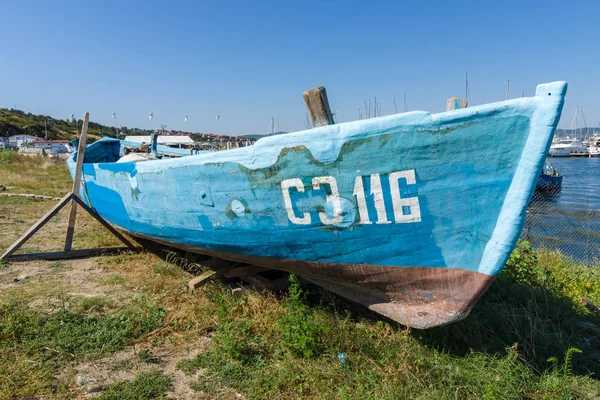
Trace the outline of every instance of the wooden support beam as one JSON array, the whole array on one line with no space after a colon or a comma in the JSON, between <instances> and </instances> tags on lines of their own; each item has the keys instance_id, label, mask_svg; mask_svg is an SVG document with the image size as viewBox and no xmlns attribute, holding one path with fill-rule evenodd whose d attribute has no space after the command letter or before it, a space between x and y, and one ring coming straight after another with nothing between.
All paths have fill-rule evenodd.
<instances>
[{"instance_id":1,"label":"wooden support beam","mask_svg":"<svg viewBox=\"0 0 600 400\"><path fill-rule=\"evenodd\" d=\"M68 193L51 209L45 214L33 225L16 241L10 246L6 250L0 257L0 260L5 259L9 257L19 248L26 242L45 224L55 215L66 205L69 204L72 199L73 193Z\"/></svg>"},{"instance_id":2,"label":"wooden support beam","mask_svg":"<svg viewBox=\"0 0 600 400\"><path fill-rule=\"evenodd\" d=\"M72 192L76 196L78 196L81 189L81 182L82 168L84 159L89 119L89 113L86 111L84 118L81 135L78 145L77 156ZM72 247L72 242L76 220L77 210L77 204L73 201L72 203L68 221L66 239L64 249L66 251L70 251Z\"/></svg>"},{"instance_id":3,"label":"wooden support beam","mask_svg":"<svg viewBox=\"0 0 600 400\"><path fill-rule=\"evenodd\" d=\"M51 209L32 226L0 256L0 260L8 259L16 261L19 260L31 260L44 259L49 260L73 258L79 258L119 252L125 250L130 250L137 251L138 249L127 239L84 202L79 196L81 185L82 170L85 153L85 149L89 119L89 113L86 112L79 142L73 186L71 192L66 195ZM14 255L15 252L26 242L45 224L67 204L71 204L71 208L69 216L64 252L45 252L39 253ZM78 204L123 243L128 247L97 248L78 250L72 250L72 244Z\"/></svg>"},{"instance_id":4,"label":"wooden support beam","mask_svg":"<svg viewBox=\"0 0 600 400\"><path fill-rule=\"evenodd\" d=\"M207 283L217 272L212 270L208 270L210 271L205 272L199 276L198 276L194 278L188 282L188 287L192 290L196 289L201 286Z\"/></svg>"},{"instance_id":5,"label":"wooden support beam","mask_svg":"<svg viewBox=\"0 0 600 400\"><path fill-rule=\"evenodd\" d=\"M308 90L303 93L303 97L305 102L314 128L317 127L334 124L333 116L330 109L325 87L319 85L319 87Z\"/></svg>"},{"instance_id":6,"label":"wooden support beam","mask_svg":"<svg viewBox=\"0 0 600 400\"><path fill-rule=\"evenodd\" d=\"M36 199L49 200L55 200L53 201L61 200L61 198L60 198L49 196L35 194L31 194L11 193L0 193L0 196L13 197L20 197Z\"/></svg>"},{"instance_id":7,"label":"wooden support beam","mask_svg":"<svg viewBox=\"0 0 600 400\"><path fill-rule=\"evenodd\" d=\"M118 253L123 251L132 250L127 247L111 247L109 248L98 248L77 250L54 252L45 252L26 254L20 254L9 256L6 260L13 261L48 260L73 259L91 257Z\"/></svg>"}]
</instances>

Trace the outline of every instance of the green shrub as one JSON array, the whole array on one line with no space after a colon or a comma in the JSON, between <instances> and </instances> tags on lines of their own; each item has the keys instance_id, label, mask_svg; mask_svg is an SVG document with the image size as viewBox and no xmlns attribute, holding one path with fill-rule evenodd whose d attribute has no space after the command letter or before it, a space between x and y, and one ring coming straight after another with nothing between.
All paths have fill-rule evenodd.
<instances>
[{"instance_id":1,"label":"green shrub","mask_svg":"<svg viewBox=\"0 0 600 400\"><path fill-rule=\"evenodd\" d=\"M538 266L538 258L536 250L532 247L530 243L526 241L519 241L516 248L513 251L502 273L506 277L512 281L519 284L544 283L547 279L547 275L546 271Z\"/></svg>"},{"instance_id":2,"label":"green shrub","mask_svg":"<svg viewBox=\"0 0 600 400\"><path fill-rule=\"evenodd\" d=\"M291 274L289 278L290 284L288 291L288 296L284 302L284 306L287 312L284 317L278 321L279 329L281 333L281 348L290 351L296 356L310 358L320 353L322 349L322 342L324 335L328 330L328 327L318 321L313 310L304 303L304 295L297 278Z\"/></svg>"},{"instance_id":3,"label":"green shrub","mask_svg":"<svg viewBox=\"0 0 600 400\"><path fill-rule=\"evenodd\" d=\"M17 152L13 151L0 149L0 165L2 164L6 164L13 163L17 160L19 156Z\"/></svg>"},{"instance_id":4,"label":"green shrub","mask_svg":"<svg viewBox=\"0 0 600 400\"><path fill-rule=\"evenodd\" d=\"M541 289L558 298L566 299L579 306L577 311L583 311L581 298L586 297L596 304L600 304L600 270L598 266L578 264L558 251L549 251L544 249L537 251L527 241L520 241L511 256L500 276L516 283L526 285L531 287Z\"/></svg>"}]
</instances>

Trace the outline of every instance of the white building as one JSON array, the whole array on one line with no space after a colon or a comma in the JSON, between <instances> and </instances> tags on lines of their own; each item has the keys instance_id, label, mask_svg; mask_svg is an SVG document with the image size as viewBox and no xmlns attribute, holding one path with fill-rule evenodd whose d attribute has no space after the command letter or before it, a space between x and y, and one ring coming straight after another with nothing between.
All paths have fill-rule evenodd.
<instances>
[{"instance_id":1,"label":"white building","mask_svg":"<svg viewBox=\"0 0 600 400\"><path fill-rule=\"evenodd\" d=\"M17 135L13 135L8 138L9 144L9 146L14 148L16 149L24 145L34 143L32 142L40 139L40 138L36 136L21 134Z\"/></svg>"},{"instance_id":2,"label":"white building","mask_svg":"<svg viewBox=\"0 0 600 400\"><path fill-rule=\"evenodd\" d=\"M70 146L70 141L66 140L36 140L32 142L34 149L40 149L45 151L45 152L50 154L67 153L71 151Z\"/></svg>"},{"instance_id":3,"label":"white building","mask_svg":"<svg viewBox=\"0 0 600 400\"><path fill-rule=\"evenodd\" d=\"M193 146L195 142L188 136L179 136L163 135L159 135L157 141L158 145L163 145L171 147L182 148L187 148ZM136 136L126 136L125 141L133 142L138 144L145 143L149 145L152 143L152 136L147 136L140 135Z\"/></svg>"}]
</instances>

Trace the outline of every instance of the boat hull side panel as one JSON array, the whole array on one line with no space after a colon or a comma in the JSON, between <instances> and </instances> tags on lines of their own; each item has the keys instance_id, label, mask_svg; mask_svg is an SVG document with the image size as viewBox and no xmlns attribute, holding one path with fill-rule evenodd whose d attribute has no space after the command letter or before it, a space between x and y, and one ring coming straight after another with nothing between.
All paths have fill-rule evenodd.
<instances>
[{"instance_id":1,"label":"boat hull side panel","mask_svg":"<svg viewBox=\"0 0 600 400\"><path fill-rule=\"evenodd\" d=\"M178 166L159 171L143 172L143 163L98 164L91 175L85 174L86 193L97 212L112 223L127 230L174 242L226 252L283 259L367 265L444 267L477 271L486 245L492 236L503 203L517 167L529 130L529 119L521 115L462 122L439 132L435 130L386 132L373 137L348 141L335 161L322 164L304 145L285 149L272 167L252 170L233 162ZM490 134L500 138L511 145L502 146L483 144ZM359 205L357 179L364 207L362 214ZM399 197L401 205L396 215L394 208ZM487 157L473 157L483 150Z\"/></svg>"}]
</instances>

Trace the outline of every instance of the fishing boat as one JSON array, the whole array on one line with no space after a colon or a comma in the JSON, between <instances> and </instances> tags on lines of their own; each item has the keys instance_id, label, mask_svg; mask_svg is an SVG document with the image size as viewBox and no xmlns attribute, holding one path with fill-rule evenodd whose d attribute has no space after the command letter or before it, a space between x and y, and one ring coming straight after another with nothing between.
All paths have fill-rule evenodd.
<instances>
[{"instance_id":1,"label":"fishing boat","mask_svg":"<svg viewBox=\"0 0 600 400\"><path fill-rule=\"evenodd\" d=\"M562 187L563 174L561 173L555 168L546 160L544 167L538 179L536 186L536 190L541 191L554 193L560 191Z\"/></svg>"},{"instance_id":2,"label":"fishing boat","mask_svg":"<svg viewBox=\"0 0 600 400\"><path fill-rule=\"evenodd\" d=\"M225 259L291 272L403 324L421 329L450 323L464 318L504 267L524 224L526 207L534 191L562 109L567 86L564 81L539 85L535 96L434 114L416 111L319 127L260 139L253 146L192 155L153 144L151 152L156 156L144 161L118 163L130 143L107 137L87 146L84 157L81 197L112 225L132 235L174 247ZM72 175L75 171L76 152L68 161Z\"/></svg>"}]
</instances>

